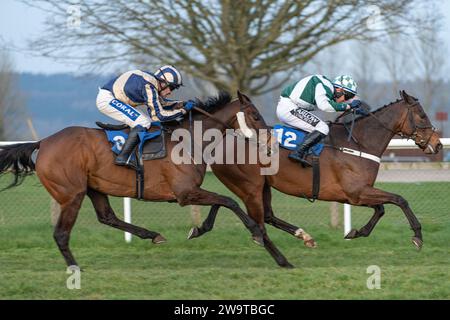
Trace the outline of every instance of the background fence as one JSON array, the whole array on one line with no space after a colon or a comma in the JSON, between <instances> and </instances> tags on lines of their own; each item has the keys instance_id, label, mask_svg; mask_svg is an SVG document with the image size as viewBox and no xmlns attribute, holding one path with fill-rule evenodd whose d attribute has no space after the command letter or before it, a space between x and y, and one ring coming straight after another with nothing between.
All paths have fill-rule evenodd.
<instances>
[{"instance_id":1,"label":"background fence","mask_svg":"<svg viewBox=\"0 0 450 320\"><path fill-rule=\"evenodd\" d=\"M409 201L410 206L424 226L442 223L448 223L450 219L450 162L436 163L383 163L376 186L384 190L402 195ZM0 192L0 228L9 226L26 225L32 226L46 224L51 225L51 215L52 199L34 174L26 178L22 185ZM288 196L273 189L273 206L275 214L281 218L306 229L315 228L343 228L343 205L334 203L319 201L310 203L304 199ZM191 206L181 207L174 203L145 202L131 199L132 223L151 229L156 229L163 234L164 228L175 228L187 232L192 225ZM76 226L82 226L86 228L105 228L97 222L95 213L89 199L86 198L81 209ZM203 188L210 191L229 196L237 200L243 206L239 199L227 189L212 173L208 171L203 184ZM407 221L400 209L392 205L386 205L386 215L382 218L383 223L407 225ZM359 228L367 222L373 212L371 208L352 207L352 225ZM228 210L222 208L219 213L217 221L217 230L222 225L236 225L236 228L243 230L242 222ZM112 206L119 217L123 217L123 198L110 197ZM0 189L4 188L11 182L12 174L8 173L1 176L0 183ZM201 214L202 219L206 217L209 208L201 207Z\"/></svg>"}]
</instances>

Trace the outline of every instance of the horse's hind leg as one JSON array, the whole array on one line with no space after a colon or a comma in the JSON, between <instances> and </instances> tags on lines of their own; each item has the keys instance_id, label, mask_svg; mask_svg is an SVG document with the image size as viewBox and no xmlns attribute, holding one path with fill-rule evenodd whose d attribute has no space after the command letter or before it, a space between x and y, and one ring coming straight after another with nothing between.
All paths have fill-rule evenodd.
<instances>
[{"instance_id":1,"label":"horse's hind leg","mask_svg":"<svg viewBox=\"0 0 450 320\"><path fill-rule=\"evenodd\" d=\"M313 248L317 246L315 240L307 233L303 229L289 223L275 216L274 216L271 205L271 199L270 186L266 185L264 191L264 221L269 224L281 230L291 234L300 239L304 241L305 246ZM210 210L206 218L200 227L194 226L190 231L188 235L188 239L199 237L213 229L217 215L220 206L213 205Z\"/></svg>"},{"instance_id":2,"label":"horse's hind leg","mask_svg":"<svg viewBox=\"0 0 450 320\"><path fill-rule=\"evenodd\" d=\"M376 206L372 206L375 210L374 214L373 215L367 224L359 230L355 229L352 229L345 237L345 239L352 239L360 237L368 237L380 219L384 214L385 213L383 205L374 205Z\"/></svg>"},{"instance_id":3,"label":"horse's hind leg","mask_svg":"<svg viewBox=\"0 0 450 320\"><path fill-rule=\"evenodd\" d=\"M293 267L284 256L277 248L274 244L270 239L268 235L264 224L265 222L265 209L263 197L263 194L259 192L260 193L252 194L246 199L245 204L250 216L258 223L260 227L263 232L264 240L264 246L265 248L275 260L279 266L289 268Z\"/></svg>"},{"instance_id":4,"label":"horse's hind leg","mask_svg":"<svg viewBox=\"0 0 450 320\"><path fill-rule=\"evenodd\" d=\"M205 226L204 232L209 231L213 224L218 210L220 206L224 206L234 211L252 233L253 235L253 239L264 246L264 247L276 261L279 266L289 268L293 267L275 246L268 236L264 226L262 201L257 196L252 194L245 203L249 212L253 215L250 217L243 212L235 201L229 198L212 193L201 189L197 189L184 195L180 203L181 205L192 204L204 205L213 204L210 213L212 220L206 219L201 228ZM259 239L255 239L260 237L260 233L263 236Z\"/></svg>"},{"instance_id":5,"label":"horse's hind leg","mask_svg":"<svg viewBox=\"0 0 450 320\"><path fill-rule=\"evenodd\" d=\"M196 187L188 190L179 190L175 191L176 196L178 201L181 206L188 205L214 205L223 206L229 209L239 217L246 227L251 233L254 241L259 244L263 246L263 236L261 231L259 227L252 218L249 217L239 206L237 202L232 199L228 197L222 196L215 193L204 190L200 188Z\"/></svg>"},{"instance_id":6,"label":"horse's hind leg","mask_svg":"<svg viewBox=\"0 0 450 320\"><path fill-rule=\"evenodd\" d=\"M70 234L76 220L83 199L86 193L82 192L77 194L72 198L61 205L61 210L59 218L54 230L54 238L60 251L64 258L68 266L77 265L69 247Z\"/></svg>"},{"instance_id":7,"label":"horse's hind leg","mask_svg":"<svg viewBox=\"0 0 450 320\"><path fill-rule=\"evenodd\" d=\"M291 234L300 239L304 241L304 245L308 247L313 248L317 247L315 240L307 233L303 229L289 223L275 216L272 209L271 202L271 191L270 186L266 183L264 187L263 195L264 211L264 221L269 224L279 229Z\"/></svg>"},{"instance_id":8,"label":"horse's hind leg","mask_svg":"<svg viewBox=\"0 0 450 320\"><path fill-rule=\"evenodd\" d=\"M152 242L156 244L162 243L166 241L166 239L156 232L151 231L125 222L119 219L115 214L109 203L108 197L104 194L89 188L87 192L88 196L91 200L97 215L98 220L102 223L121 230L131 233L143 239L152 239Z\"/></svg>"}]
</instances>

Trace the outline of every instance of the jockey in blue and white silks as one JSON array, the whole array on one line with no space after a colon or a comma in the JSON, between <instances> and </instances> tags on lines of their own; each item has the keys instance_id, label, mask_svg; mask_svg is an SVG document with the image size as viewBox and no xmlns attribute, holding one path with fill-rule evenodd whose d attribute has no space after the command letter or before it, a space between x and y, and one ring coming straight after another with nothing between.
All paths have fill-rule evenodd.
<instances>
[{"instance_id":1,"label":"jockey in blue and white silks","mask_svg":"<svg viewBox=\"0 0 450 320\"><path fill-rule=\"evenodd\" d=\"M103 113L118 121L126 124L132 128L128 138L122 149L121 153L116 159L116 165L126 165L131 153L139 141L137 134L150 128L152 122L162 122L171 121L183 117L195 104L191 101L186 102L170 100L166 98L176 89L182 86L182 78L180 72L173 66L168 65L159 68L155 73L151 73L139 70L134 70L126 72L111 80L99 89L96 103L99 110Z\"/></svg>"},{"instance_id":2,"label":"jockey in blue and white silks","mask_svg":"<svg viewBox=\"0 0 450 320\"><path fill-rule=\"evenodd\" d=\"M310 112L318 109L328 112L338 112L360 107L361 103L356 97L357 91L357 83L349 76L344 75L337 77L332 81L322 75L311 75L289 85L282 90L281 95L276 112L279 119L284 123L308 132L302 144L298 146L297 150L289 155L289 158L300 162L305 165L311 165L305 159L310 147L317 143L329 133L329 128L327 124L317 116Z\"/></svg>"}]
</instances>

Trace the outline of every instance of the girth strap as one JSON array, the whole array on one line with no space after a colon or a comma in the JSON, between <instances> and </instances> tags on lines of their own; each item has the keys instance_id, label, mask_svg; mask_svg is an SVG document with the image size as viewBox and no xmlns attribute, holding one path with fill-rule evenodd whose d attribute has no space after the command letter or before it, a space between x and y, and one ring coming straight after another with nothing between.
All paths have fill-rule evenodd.
<instances>
[{"instance_id":1,"label":"girth strap","mask_svg":"<svg viewBox=\"0 0 450 320\"><path fill-rule=\"evenodd\" d=\"M135 171L136 171L136 198L139 200L143 200L144 196L144 168L142 158L139 157L138 147L137 149L136 147L135 157L136 155L136 163L137 167Z\"/></svg>"},{"instance_id":2,"label":"girth strap","mask_svg":"<svg viewBox=\"0 0 450 320\"><path fill-rule=\"evenodd\" d=\"M313 154L311 163L313 172L312 187L312 197L308 198L305 194L301 194L302 197L307 199L308 201L312 203L319 198L320 186L320 158L317 156L315 156Z\"/></svg>"},{"instance_id":3,"label":"girth strap","mask_svg":"<svg viewBox=\"0 0 450 320\"><path fill-rule=\"evenodd\" d=\"M317 200L318 198L319 193L320 189L320 168L319 157L313 156L312 159L313 177L312 196L313 201Z\"/></svg>"}]
</instances>

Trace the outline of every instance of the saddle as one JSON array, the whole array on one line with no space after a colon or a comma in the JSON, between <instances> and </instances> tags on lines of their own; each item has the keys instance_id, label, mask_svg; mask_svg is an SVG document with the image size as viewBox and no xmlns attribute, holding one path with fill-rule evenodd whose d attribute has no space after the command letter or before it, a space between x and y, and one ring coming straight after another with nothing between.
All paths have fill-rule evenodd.
<instances>
[{"instance_id":1,"label":"saddle","mask_svg":"<svg viewBox=\"0 0 450 320\"><path fill-rule=\"evenodd\" d=\"M130 165L137 170L138 162L163 158L167 155L166 154L164 131L163 127L159 124L153 123L149 131L140 133L139 132L140 142L133 155L132 159L130 161ZM112 150L115 155L119 154L123 145L128 137L128 132L129 126L125 125L126 124L121 125L107 124L99 122L96 122L97 126L105 130L108 140L112 145Z\"/></svg>"}]
</instances>

